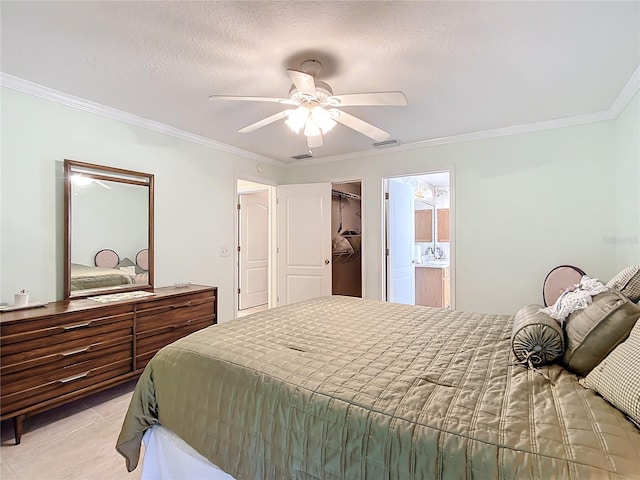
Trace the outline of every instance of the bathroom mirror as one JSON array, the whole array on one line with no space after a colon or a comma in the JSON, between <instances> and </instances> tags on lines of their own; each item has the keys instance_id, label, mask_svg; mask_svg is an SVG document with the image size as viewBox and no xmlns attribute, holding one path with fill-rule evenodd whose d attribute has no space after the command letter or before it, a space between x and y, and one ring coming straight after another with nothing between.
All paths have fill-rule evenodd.
<instances>
[{"instance_id":1,"label":"bathroom mirror","mask_svg":"<svg viewBox=\"0 0 640 480\"><path fill-rule=\"evenodd\" d=\"M145 173L69 160L64 160L65 182L65 270L64 274L65 298L73 298L153 288L154 257L153 252L153 206L154 202L153 175Z\"/></svg>"},{"instance_id":2,"label":"bathroom mirror","mask_svg":"<svg viewBox=\"0 0 640 480\"><path fill-rule=\"evenodd\" d=\"M434 242L435 226L435 207L434 205L423 200L417 200L414 202L415 218L415 241L421 243L430 243Z\"/></svg>"}]
</instances>

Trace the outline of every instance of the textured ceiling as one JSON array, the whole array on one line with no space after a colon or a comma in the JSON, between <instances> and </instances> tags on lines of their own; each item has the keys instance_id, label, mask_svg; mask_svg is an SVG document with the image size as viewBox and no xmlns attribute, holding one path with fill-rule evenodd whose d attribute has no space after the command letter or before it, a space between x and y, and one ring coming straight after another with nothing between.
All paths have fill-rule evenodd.
<instances>
[{"instance_id":1,"label":"textured ceiling","mask_svg":"<svg viewBox=\"0 0 640 480\"><path fill-rule=\"evenodd\" d=\"M328 82L336 94L398 90L407 94L408 107L349 107L344 110L390 132L392 138L407 143L606 111L640 64L640 2L589 1L559 2L154 2L141 1L69 2L1 2L1 72L284 162L307 151L305 137L294 135L281 121L245 135L236 130L281 110L281 104L208 101L209 94L286 97L291 83L285 69L298 69L302 60L313 57L324 64L318 79ZM372 140L339 124L313 152L315 159L372 149Z\"/></svg>"}]
</instances>

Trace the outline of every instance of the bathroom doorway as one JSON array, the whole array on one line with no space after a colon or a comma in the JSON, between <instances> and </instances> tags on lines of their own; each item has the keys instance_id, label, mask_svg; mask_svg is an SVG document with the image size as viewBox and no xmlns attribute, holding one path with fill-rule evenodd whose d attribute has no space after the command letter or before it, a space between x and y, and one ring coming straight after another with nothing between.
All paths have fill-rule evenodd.
<instances>
[{"instance_id":1,"label":"bathroom doorway","mask_svg":"<svg viewBox=\"0 0 640 480\"><path fill-rule=\"evenodd\" d=\"M455 260L453 181L452 170L441 170L418 175L390 177L384 179L385 225L385 269L384 276L386 300L391 302L411 304L443 308L454 308L454 280L453 275Z\"/></svg>"}]
</instances>

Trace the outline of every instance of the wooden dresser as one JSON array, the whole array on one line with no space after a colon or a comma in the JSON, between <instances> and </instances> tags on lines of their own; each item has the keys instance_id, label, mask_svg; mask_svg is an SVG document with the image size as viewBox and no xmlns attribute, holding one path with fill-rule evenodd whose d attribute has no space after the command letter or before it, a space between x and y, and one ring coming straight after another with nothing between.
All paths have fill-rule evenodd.
<instances>
[{"instance_id":1,"label":"wooden dresser","mask_svg":"<svg viewBox=\"0 0 640 480\"><path fill-rule=\"evenodd\" d=\"M217 288L193 285L188 287L170 287L153 289L155 295L138 299L105 303L84 299L49 303L45 307L0 313L0 411L1 421L13 417L16 443L20 443L25 416L38 413L125 382L138 376L155 353L164 346L184 336L217 322Z\"/></svg>"}]
</instances>

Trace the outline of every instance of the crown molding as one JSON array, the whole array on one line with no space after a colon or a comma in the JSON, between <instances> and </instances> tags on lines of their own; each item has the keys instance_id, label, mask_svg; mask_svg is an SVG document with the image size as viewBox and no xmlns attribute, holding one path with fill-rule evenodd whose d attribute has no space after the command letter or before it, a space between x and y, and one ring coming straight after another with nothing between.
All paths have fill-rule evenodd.
<instances>
[{"instance_id":1,"label":"crown molding","mask_svg":"<svg viewBox=\"0 0 640 480\"><path fill-rule=\"evenodd\" d=\"M619 116L640 89L640 65L632 75L615 99L609 109L605 111L539 122L437 138L399 145L378 150L369 150L294 162L285 162L261 155L160 123L59 91L10 75L0 72L0 85L9 88L109 118L182 139L241 157L283 168L292 168L386 155L390 153L409 151L433 146L450 144L508 136L611 120Z\"/></svg>"},{"instance_id":2,"label":"crown molding","mask_svg":"<svg viewBox=\"0 0 640 480\"><path fill-rule=\"evenodd\" d=\"M294 164L286 164L286 168L335 162L362 158L366 158L389 154L389 153L409 151L433 146L459 143L529 133L544 130L553 129L610 120L614 118L608 112L602 112L546 121L481 131L431 139L389 147L379 150L370 150L314 159L303 160Z\"/></svg>"},{"instance_id":3,"label":"crown molding","mask_svg":"<svg viewBox=\"0 0 640 480\"><path fill-rule=\"evenodd\" d=\"M108 118L185 140L244 158L281 167L286 166L284 162L220 142L155 121L132 114L110 107L85 99L68 94L4 73L0 71L0 85L18 91Z\"/></svg>"},{"instance_id":4,"label":"crown molding","mask_svg":"<svg viewBox=\"0 0 640 480\"><path fill-rule=\"evenodd\" d=\"M286 164L284 168L293 168L311 165L316 165L341 161L373 157L391 153L415 150L431 146L450 144L508 136L513 135L530 133L544 130L568 127L616 119L624 110L629 103L640 90L640 66L639 66L614 100L608 110L600 112L514 126L489 130L480 131L404 144L379 150L370 150L314 159L310 159Z\"/></svg>"},{"instance_id":5,"label":"crown molding","mask_svg":"<svg viewBox=\"0 0 640 480\"><path fill-rule=\"evenodd\" d=\"M632 75L621 91L612 104L608 111L612 114L613 118L617 118L623 111L640 89L640 65Z\"/></svg>"}]
</instances>

